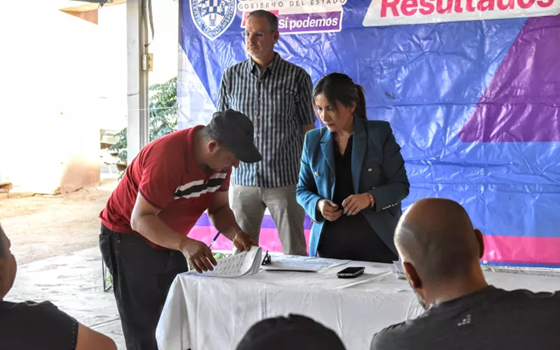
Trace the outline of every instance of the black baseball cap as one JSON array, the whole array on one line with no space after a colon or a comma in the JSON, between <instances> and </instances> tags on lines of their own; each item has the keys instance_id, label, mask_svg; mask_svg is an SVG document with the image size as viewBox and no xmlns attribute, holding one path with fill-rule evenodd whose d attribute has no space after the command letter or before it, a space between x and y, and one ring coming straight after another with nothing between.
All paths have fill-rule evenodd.
<instances>
[{"instance_id":1,"label":"black baseball cap","mask_svg":"<svg viewBox=\"0 0 560 350\"><path fill-rule=\"evenodd\" d=\"M291 314L287 317L279 317L262 320L251 327L235 350L307 350L311 349L332 350L345 350L343 343L334 331L307 317L300 315Z\"/></svg>"},{"instance_id":2,"label":"black baseball cap","mask_svg":"<svg viewBox=\"0 0 560 350\"><path fill-rule=\"evenodd\" d=\"M247 116L234 110L229 109L226 111L214 113L211 121L207 126L216 137L221 146L225 147L230 151L241 161L245 163L254 163L262 160L262 156L254 144L254 129L253 124Z\"/></svg>"}]
</instances>

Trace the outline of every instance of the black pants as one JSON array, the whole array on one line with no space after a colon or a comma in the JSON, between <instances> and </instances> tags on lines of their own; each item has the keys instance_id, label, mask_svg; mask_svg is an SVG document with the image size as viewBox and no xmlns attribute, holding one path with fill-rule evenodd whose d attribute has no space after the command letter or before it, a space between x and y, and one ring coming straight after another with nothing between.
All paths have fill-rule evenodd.
<instances>
[{"instance_id":1,"label":"black pants","mask_svg":"<svg viewBox=\"0 0 560 350\"><path fill-rule=\"evenodd\" d=\"M123 234L112 231L102 224L100 238L100 249L105 263L112 275L114 293L128 350L148 350L157 349L155 330L171 284L177 275L187 271L188 267L186 260L181 252L165 249L156 249L152 247L143 239L135 234Z\"/></svg>"}]
</instances>

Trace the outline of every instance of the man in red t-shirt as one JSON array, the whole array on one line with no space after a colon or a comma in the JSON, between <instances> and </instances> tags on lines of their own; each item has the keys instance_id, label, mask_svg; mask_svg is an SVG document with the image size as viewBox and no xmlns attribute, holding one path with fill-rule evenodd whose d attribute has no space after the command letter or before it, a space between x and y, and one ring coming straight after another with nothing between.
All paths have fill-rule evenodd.
<instances>
[{"instance_id":1,"label":"man in red t-shirt","mask_svg":"<svg viewBox=\"0 0 560 350\"><path fill-rule=\"evenodd\" d=\"M210 124L174 132L147 145L130 164L123 178L109 199L107 205L100 215L102 222L100 238L100 247L104 261L113 276L113 287L128 350L137 349L157 349L155 330L170 286L177 274L187 271L187 259L198 272L210 270L217 264L210 249L205 243L187 237L189 232L202 214L206 211L214 226L241 251L247 250L257 243L252 237L243 232L237 224L228 202L228 193L231 168L240 162L253 163L263 159L253 143L253 125L249 118L239 112L229 111L215 113Z\"/></svg>"}]
</instances>

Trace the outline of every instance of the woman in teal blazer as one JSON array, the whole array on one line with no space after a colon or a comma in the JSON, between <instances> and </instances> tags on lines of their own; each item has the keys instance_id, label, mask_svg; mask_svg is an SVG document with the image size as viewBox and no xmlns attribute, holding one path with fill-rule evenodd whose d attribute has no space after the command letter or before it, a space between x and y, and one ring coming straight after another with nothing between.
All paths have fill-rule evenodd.
<instances>
[{"instance_id":1,"label":"woman in teal blazer","mask_svg":"<svg viewBox=\"0 0 560 350\"><path fill-rule=\"evenodd\" d=\"M306 133L297 190L297 200L313 221L311 233L309 255L321 257L390 263L398 258L393 239L395 229L401 214L401 201L409 194L409 184L399 146L396 142L388 122L367 120L365 99L362 87L354 83L349 76L339 73L332 73L322 78L315 87L313 94L316 111L326 128L312 130Z\"/></svg>"}]
</instances>

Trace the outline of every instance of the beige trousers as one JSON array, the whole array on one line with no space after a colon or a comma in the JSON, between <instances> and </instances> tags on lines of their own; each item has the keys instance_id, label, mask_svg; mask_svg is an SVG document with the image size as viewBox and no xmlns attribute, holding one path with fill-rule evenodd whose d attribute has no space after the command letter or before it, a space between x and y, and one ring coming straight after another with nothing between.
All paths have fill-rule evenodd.
<instances>
[{"instance_id":1,"label":"beige trousers","mask_svg":"<svg viewBox=\"0 0 560 350\"><path fill-rule=\"evenodd\" d=\"M304 210L296 201L296 185L274 188L264 188L248 186L242 186L231 184L229 201L237 222L243 231L251 235L258 241L262 222L267 207L276 225L284 254L295 255L306 255L307 249L305 239L303 226L305 214Z\"/></svg>"}]
</instances>

